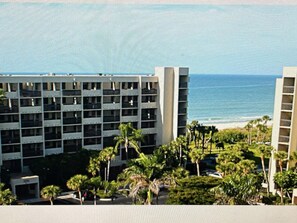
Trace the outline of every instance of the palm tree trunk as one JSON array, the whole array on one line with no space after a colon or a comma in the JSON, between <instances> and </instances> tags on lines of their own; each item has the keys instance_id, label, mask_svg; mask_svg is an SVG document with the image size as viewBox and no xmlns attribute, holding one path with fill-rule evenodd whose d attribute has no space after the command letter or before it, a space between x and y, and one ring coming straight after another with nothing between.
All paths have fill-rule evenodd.
<instances>
[{"instance_id":1,"label":"palm tree trunk","mask_svg":"<svg viewBox=\"0 0 297 223\"><path fill-rule=\"evenodd\" d=\"M110 165L110 160L108 160L107 165L107 181L109 181Z\"/></svg>"},{"instance_id":2,"label":"palm tree trunk","mask_svg":"<svg viewBox=\"0 0 297 223\"><path fill-rule=\"evenodd\" d=\"M200 175L199 162L196 162L197 174L197 176L201 176Z\"/></svg>"},{"instance_id":3,"label":"palm tree trunk","mask_svg":"<svg viewBox=\"0 0 297 223\"><path fill-rule=\"evenodd\" d=\"M283 197L283 188L281 186L281 204L284 204Z\"/></svg>"},{"instance_id":4,"label":"palm tree trunk","mask_svg":"<svg viewBox=\"0 0 297 223\"><path fill-rule=\"evenodd\" d=\"M53 205L53 199L51 197L50 200L51 205Z\"/></svg>"},{"instance_id":5,"label":"palm tree trunk","mask_svg":"<svg viewBox=\"0 0 297 223\"><path fill-rule=\"evenodd\" d=\"M182 146L180 144L180 152L179 150L180 153L179 155L180 161L179 167L180 166L182 165Z\"/></svg>"},{"instance_id":6,"label":"palm tree trunk","mask_svg":"<svg viewBox=\"0 0 297 223\"><path fill-rule=\"evenodd\" d=\"M96 187L94 187L94 205L96 205Z\"/></svg>"},{"instance_id":7,"label":"palm tree trunk","mask_svg":"<svg viewBox=\"0 0 297 223\"><path fill-rule=\"evenodd\" d=\"M280 159L279 162L280 172L282 173L283 170L282 165L282 161Z\"/></svg>"},{"instance_id":8,"label":"palm tree trunk","mask_svg":"<svg viewBox=\"0 0 297 223\"><path fill-rule=\"evenodd\" d=\"M269 196L269 185L268 187L269 184L265 168L264 159L264 158L261 154L261 158L260 156L261 160L262 167L264 178L267 184L267 196Z\"/></svg>"},{"instance_id":9,"label":"palm tree trunk","mask_svg":"<svg viewBox=\"0 0 297 223\"><path fill-rule=\"evenodd\" d=\"M80 202L81 206L83 202L82 201L82 197L81 192L82 191L78 190Z\"/></svg>"}]
</instances>

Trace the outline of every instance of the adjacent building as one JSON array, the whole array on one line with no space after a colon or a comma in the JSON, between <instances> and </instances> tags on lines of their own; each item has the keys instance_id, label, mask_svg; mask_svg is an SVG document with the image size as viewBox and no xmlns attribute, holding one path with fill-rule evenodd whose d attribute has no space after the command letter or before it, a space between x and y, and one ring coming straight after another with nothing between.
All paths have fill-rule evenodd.
<instances>
[{"instance_id":1,"label":"adjacent building","mask_svg":"<svg viewBox=\"0 0 297 223\"><path fill-rule=\"evenodd\" d=\"M142 152L151 153L155 147L169 142L186 131L189 72L188 68L174 67L156 67L153 75L118 75L96 74L17 74L1 75L0 88L4 90L6 96L0 104L0 165L13 173L24 172L28 171L29 165L38 158L54 154L67 153L73 153L82 148L90 150L100 150L105 147L114 145L114 136L119 134L118 127L120 123L131 123L135 128L142 129L144 140L141 144ZM119 165L126 161L125 153L121 147L115 163Z\"/></svg>"},{"instance_id":2,"label":"adjacent building","mask_svg":"<svg viewBox=\"0 0 297 223\"><path fill-rule=\"evenodd\" d=\"M272 139L272 145L276 151L286 151L288 154L288 158L293 152L297 150L297 89L296 85L297 77L297 67L285 67L283 71L283 77L276 80L275 96L274 109L273 124ZM272 157L270 161L270 168L269 179L271 187L270 188L273 193L275 189L273 177L276 172L279 171L279 166L275 159ZM288 169L294 166L294 161L288 161L286 168Z\"/></svg>"}]
</instances>

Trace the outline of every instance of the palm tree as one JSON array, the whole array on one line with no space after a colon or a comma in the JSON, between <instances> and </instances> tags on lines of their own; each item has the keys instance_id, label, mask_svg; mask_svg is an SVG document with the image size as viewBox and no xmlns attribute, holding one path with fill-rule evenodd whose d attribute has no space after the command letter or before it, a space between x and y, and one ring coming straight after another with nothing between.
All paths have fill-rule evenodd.
<instances>
[{"instance_id":1,"label":"palm tree","mask_svg":"<svg viewBox=\"0 0 297 223\"><path fill-rule=\"evenodd\" d=\"M135 149L135 150L139 155L140 151L140 148L138 142L143 140L143 136L141 130L138 130L133 128L131 123L126 124L122 123L119 125L120 135L115 137L114 140L116 140L116 143L115 148L118 149L118 147L122 144L124 144L127 160L128 158L128 150L129 146Z\"/></svg>"},{"instance_id":2,"label":"palm tree","mask_svg":"<svg viewBox=\"0 0 297 223\"><path fill-rule=\"evenodd\" d=\"M94 176L88 180L87 184L91 186L92 188L93 186L93 190L90 190L94 196L94 205L98 204L97 203L97 190L101 184L102 182L101 178L100 176L96 177Z\"/></svg>"},{"instance_id":3,"label":"palm tree","mask_svg":"<svg viewBox=\"0 0 297 223\"><path fill-rule=\"evenodd\" d=\"M251 160L242 160L238 163L237 164L237 168L240 173L242 173L242 175L246 175L254 172L256 168L255 161Z\"/></svg>"},{"instance_id":4,"label":"palm tree","mask_svg":"<svg viewBox=\"0 0 297 223\"><path fill-rule=\"evenodd\" d=\"M292 161L295 161L295 171L297 171L297 151L294 151L290 157L291 162Z\"/></svg>"},{"instance_id":5,"label":"palm tree","mask_svg":"<svg viewBox=\"0 0 297 223\"><path fill-rule=\"evenodd\" d=\"M283 201L284 193L284 187L286 183L286 177L285 173L287 172L279 172L275 174L274 177L274 181L280 188L281 200L281 204L284 204L284 199Z\"/></svg>"},{"instance_id":6,"label":"palm tree","mask_svg":"<svg viewBox=\"0 0 297 223\"><path fill-rule=\"evenodd\" d=\"M177 137L175 141L176 141L176 145L178 146L179 150L179 166L183 165L182 164L183 152L184 149L185 151L185 148L188 149L186 148L187 144L187 140L185 136L180 136L178 137Z\"/></svg>"},{"instance_id":7,"label":"palm tree","mask_svg":"<svg viewBox=\"0 0 297 223\"><path fill-rule=\"evenodd\" d=\"M191 157L191 162L194 163L196 163L197 172L197 176L200 176L199 164L201 160L203 160L205 158L205 154L199 150L197 149L192 149L189 154L190 159Z\"/></svg>"},{"instance_id":8,"label":"palm tree","mask_svg":"<svg viewBox=\"0 0 297 223\"><path fill-rule=\"evenodd\" d=\"M5 187L4 183L0 183L0 205L11 205L15 200L16 202L16 198L12 193L10 189L4 189Z\"/></svg>"},{"instance_id":9,"label":"palm tree","mask_svg":"<svg viewBox=\"0 0 297 223\"><path fill-rule=\"evenodd\" d=\"M283 172L283 164L288 161L288 153L284 151L279 151L274 153L274 157L278 162L280 170L280 172Z\"/></svg>"},{"instance_id":10,"label":"palm tree","mask_svg":"<svg viewBox=\"0 0 297 223\"><path fill-rule=\"evenodd\" d=\"M84 175L78 174L74 176L69 179L66 184L69 189L77 191L79 195L80 204L82 205L83 201L82 202L81 189L85 186L88 179L88 177Z\"/></svg>"},{"instance_id":11,"label":"palm tree","mask_svg":"<svg viewBox=\"0 0 297 223\"><path fill-rule=\"evenodd\" d=\"M251 131L253 127L253 121L249 121L244 128L248 131L248 144L251 145Z\"/></svg>"},{"instance_id":12,"label":"palm tree","mask_svg":"<svg viewBox=\"0 0 297 223\"><path fill-rule=\"evenodd\" d=\"M110 165L112 160L116 158L115 157L117 153L117 149L113 147L108 147L106 148L105 148L101 151L99 155L101 161L102 160L103 160L107 162L107 170L106 179L104 180L109 181L110 169Z\"/></svg>"},{"instance_id":13,"label":"palm tree","mask_svg":"<svg viewBox=\"0 0 297 223\"><path fill-rule=\"evenodd\" d=\"M94 178L100 171L100 161L99 157L91 157L89 163L88 168L87 166L87 170Z\"/></svg>"},{"instance_id":14,"label":"palm tree","mask_svg":"<svg viewBox=\"0 0 297 223\"><path fill-rule=\"evenodd\" d=\"M47 186L43 188L42 188L41 192L41 196L46 199L49 199L51 205L53 205L53 201L61 192L61 190L59 186L52 185L48 185L50 186Z\"/></svg>"},{"instance_id":15,"label":"palm tree","mask_svg":"<svg viewBox=\"0 0 297 223\"><path fill-rule=\"evenodd\" d=\"M223 177L224 177L233 173L237 171L238 167L237 166L234 162L226 162L220 163L217 165L216 166L216 170L220 173L221 173Z\"/></svg>"},{"instance_id":16,"label":"palm tree","mask_svg":"<svg viewBox=\"0 0 297 223\"><path fill-rule=\"evenodd\" d=\"M209 139L210 145L210 155L212 151L213 138L214 134L218 132L218 130L215 126L211 126L209 127L210 135Z\"/></svg>"},{"instance_id":17,"label":"palm tree","mask_svg":"<svg viewBox=\"0 0 297 223\"><path fill-rule=\"evenodd\" d=\"M272 146L260 145L261 146L257 146L256 149L257 151L260 155L261 162L263 174L264 176L264 178L267 184L267 195L269 195L269 183L268 176L266 172L265 164L264 162L265 158L270 158L272 150L273 150Z\"/></svg>"}]
</instances>

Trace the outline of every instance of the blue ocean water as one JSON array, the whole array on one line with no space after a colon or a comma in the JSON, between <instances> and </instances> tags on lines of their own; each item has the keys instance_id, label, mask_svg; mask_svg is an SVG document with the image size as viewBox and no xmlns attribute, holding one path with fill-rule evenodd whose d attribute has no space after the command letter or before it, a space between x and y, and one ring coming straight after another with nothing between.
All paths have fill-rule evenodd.
<instances>
[{"instance_id":1,"label":"blue ocean water","mask_svg":"<svg viewBox=\"0 0 297 223\"><path fill-rule=\"evenodd\" d=\"M189 91L188 114L188 121L197 120L201 123L208 124L242 122L248 121L266 115L272 117L273 113L275 86L276 78L281 77L277 75L200 75L192 74L190 76Z\"/></svg>"}]
</instances>

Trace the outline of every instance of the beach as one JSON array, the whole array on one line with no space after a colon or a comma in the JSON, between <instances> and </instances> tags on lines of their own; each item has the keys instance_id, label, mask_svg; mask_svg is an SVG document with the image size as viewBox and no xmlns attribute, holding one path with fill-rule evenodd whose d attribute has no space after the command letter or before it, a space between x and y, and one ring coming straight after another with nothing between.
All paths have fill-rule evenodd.
<instances>
[{"instance_id":1,"label":"beach","mask_svg":"<svg viewBox=\"0 0 297 223\"><path fill-rule=\"evenodd\" d=\"M215 123L211 124L211 123L204 124L205 126L209 126L212 125L216 126L216 128L220 130L234 128L244 128L248 122L233 122L229 123ZM271 121L270 120L267 124L268 126L272 126L273 122Z\"/></svg>"}]
</instances>

